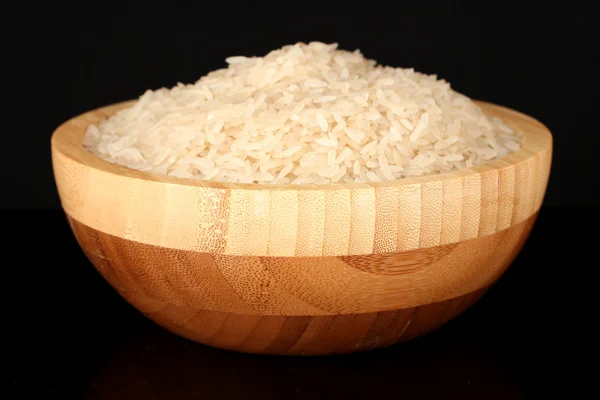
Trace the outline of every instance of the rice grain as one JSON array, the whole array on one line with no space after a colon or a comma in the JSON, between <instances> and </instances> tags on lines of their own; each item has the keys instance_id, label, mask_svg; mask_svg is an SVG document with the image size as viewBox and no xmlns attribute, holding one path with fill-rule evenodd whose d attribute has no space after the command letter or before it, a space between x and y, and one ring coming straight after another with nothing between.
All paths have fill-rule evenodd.
<instances>
[{"instance_id":1,"label":"rice grain","mask_svg":"<svg viewBox=\"0 0 600 400\"><path fill-rule=\"evenodd\" d=\"M193 179L243 183L285 183L300 184L379 181L442 173L474 166L500 158L520 149L523 136L498 118L489 117L469 98L451 89L450 84L434 75L426 75L409 68L396 68L378 65L357 50L351 52L338 49L338 45L313 42L283 46L262 57L233 56L226 58L227 67L213 71L191 84L179 83L171 89L146 90L132 106L87 129L83 144L88 151L112 163L153 173Z\"/></svg>"}]
</instances>

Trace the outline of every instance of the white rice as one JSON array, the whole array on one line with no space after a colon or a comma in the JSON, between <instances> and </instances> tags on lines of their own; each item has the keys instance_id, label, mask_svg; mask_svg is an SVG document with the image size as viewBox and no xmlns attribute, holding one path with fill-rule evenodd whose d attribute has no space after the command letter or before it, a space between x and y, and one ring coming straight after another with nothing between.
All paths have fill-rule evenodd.
<instances>
[{"instance_id":1,"label":"white rice","mask_svg":"<svg viewBox=\"0 0 600 400\"><path fill-rule=\"evenodd\" d=\"M262 57L227 57L228 68L213 71L193 84L179 84L171 89L147 90L135 104L87 130L83 145L92 153L110 162L139 170L185 178L243 183L301 184L345 182L383 181L445 172L471 167L502 157L520 148L522 136L499 119L488 117L467 97L454 91L446 81L408 69L381 66L363 56L359 50L352 52L339 50L336 44L313 42L285 46Z\"/></svg>"}]
</instances>

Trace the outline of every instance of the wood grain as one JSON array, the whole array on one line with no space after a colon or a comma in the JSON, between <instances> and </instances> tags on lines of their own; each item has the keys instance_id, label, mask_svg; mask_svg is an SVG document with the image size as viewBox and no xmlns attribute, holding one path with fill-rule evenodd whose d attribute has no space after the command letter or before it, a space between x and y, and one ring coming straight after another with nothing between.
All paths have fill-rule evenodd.
<instances>
[{"instance_id":1,"label":"wood grain","mask_svg":"<svg viewBox=\"0 0 600 400\"><path fill-rule=\"evenodd\" d=\"M135 171L101 160L83 149L81 145L87 124L97 122L129 103L125 103L96 110L70 120L57 129L52 138L52 157L56 182L63 207L70 216L99 231L143 243L177 249L242 256L321 256L354 255L403 251L458 242L498 232L526 219L539 209L546 189L551 161L552 137L543 125L530 117L502 107L481 103L486 113L504 118L507 123L525 134L523 148L503 159L473 168L437 175L375 183L316 185L262 185L221 183L190 180Z\"/></svg>"},{"instance_id":2,"label":"wood grain","mask_svg":"<svg viewBox=\"0 0 600 400\"><path fill-rule=\"evenodd\" d=\"M172 314L163 310L147 316L165 328L187 339L214 347L241 352L278 355L321 355L350 353L388 347L394 344L414 339L432 331L458 316L478 300L486 292L486 288L461 297L413 308L374 313L337 315L333 316L273 316L269 315L257 316L209 311L188 310L178 307L177 311L190 317L183 325L173 322Z\"/></svg>"},{"instance_id":3,"label":"wood grain","mask_svg":"<svg viewBox=\"0 0 600 400\"><path fill-rule=\"evenodd\" d=\"M521 150L501 159L473 168L443 174L388 182L322 185L257 185L204 182L145 173L114 165L93 156L80 146L87 127L130 103L124 103L95 110L68 121L56 130L52 139L52 161L61 202L79 244L99 272L133 306L170 331L200 343L243 352L273 354L319 354L342 353L384 347L425 334L451 320L473 304L506 270L525 242L533 226L546 191L552 157L552 135L539 121L503 107L480 102L486 113L500 117L526 136Z\"/></svg>"},{"instance_id":4,"label":"wood grain","mask_svg":"<svg viewBox=\"0 0 600 400\"><path fill-rule=\"evenodd\" d=\"M276 354L318 354L341 353L389 346L395 342L420 336L442 325L462 312L477 300L503 273L521 249L536 219L537 214L502 232L453 244L404 252L351 256L295 257L244 257L179 250L144 244L102 233L68 217L76 237L87 256L106 280L131 304L150 318L171 331L197 342L237 351Z\"/></svg>"}]
</instances>

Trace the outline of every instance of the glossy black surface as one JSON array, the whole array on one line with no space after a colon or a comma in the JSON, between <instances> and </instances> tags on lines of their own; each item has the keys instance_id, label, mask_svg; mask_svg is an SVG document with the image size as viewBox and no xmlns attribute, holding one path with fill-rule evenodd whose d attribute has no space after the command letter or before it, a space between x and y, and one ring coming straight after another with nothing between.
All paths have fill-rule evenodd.
<instances>
[{"instance_id":1,"label":"glossy black surface","mask_svg":"<svg viewBox=\"0 0 600 400\"><path fill-rule=\"evenodd\" d=\"M586 277L594 262L590 257L599 245L596 234L600 216L599 208L548 208L543 210L525 248L505 275L473 308L443 328L423 338L383 350L344 356L295 358L247 355L218 350L192 343L171 334L146 319L118 296L87 261L74 239L62 213L56 211L2 212L4 229L10 236L4 252L15 257L2 266L10 275L4 280L9 296L3 307L9 314L8 365L12 366L9 385L10 399L35 394L41 398L128 399L322 399L381 397L405 398L518 399L557 394L579 399L586 385L584 361L591 350L585 333L594 317L590 305L596 294L586 289L591 279Z\"/></svg>"}]
</instances>

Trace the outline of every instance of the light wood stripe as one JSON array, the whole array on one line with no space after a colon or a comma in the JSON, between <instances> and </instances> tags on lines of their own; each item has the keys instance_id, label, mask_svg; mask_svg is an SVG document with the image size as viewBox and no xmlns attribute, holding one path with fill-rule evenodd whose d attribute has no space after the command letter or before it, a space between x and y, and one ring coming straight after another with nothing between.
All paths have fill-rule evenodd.
<instances>
[{"instance_id":1,"label":"light wood stripe","mask_svg":"<svg viewBox=\"0 0 600 400\"><path fill-rule=\"evenodd\" d=\"M299 203L298 206L299 212L297 241L296 246L296 256L319 256L323 254L323 248L325 229L325 191L299 191L298 198Z\"/></svg>"},{"instance_id":2,"label":"light wood stripe","mask_svg":"<svg viewBox=\"0 0 600 400\"><path fill-rule=\"evenodd\" d=\"M350 241L351 214L351 193L349 189L344 189L333 191L325 191L325 227L323 249L323 256L343 254L348 254L348 250Z\"/></svg>"},{"instance_id":3,"label":"light wood stripe","mask_svg":"<svg viewBox=\"0 0 600 400\"><path fill-rule=\"evenodd\" d=\"M400 197L400 188L391 186L382 188L377 192L376 201L376 219L378 222L375 226L375 241L373 251L375 253L384 253L396 251L397 245L398 235L402 233L399 229L399 214L398 209L400 205L398 201Z\"/></svg>"},{"instance_id":4,"label":"light wood stripe","mask_svg":"<svg viewBox=\"0 0 600 400\"><path fill-rule=\"evenodd\" d=\"M516 174L515 169L511 167L506 167L498 170L498 189L499 193L498 210L496 229L497 231L506 229L511 226L514 205Z\"/></svg>"},{"instance_id":5,"label":"light wood stripe","mask_svg":"<svg viewBox=\"0 0 600 400\"><path fill-rule=\"evenodd\" d=\"M421 206L421 216L420 235L419 248L425 248L439 245L441 241L443 201L443 182L438 181L427 183L422 185Z\"/></svg>"},{"instance_id":6,"label":"light wood stripe","mask_svg":"<svg viewBox=\"0 0 600 400\"><path fill-rule=\"evenodd\" d=\"M421 185L415 184L400 187L398 219L398 236L397 251L405 251L419 248L421 228Z\"/></svg>"},{"instance_id":7,"label":"light wood stripe","mask_svg":"<svg viewBox=\"0 0 600 400\"><path fill-rule=\"evenodd\" d=\"M461 225L456 222L462 220L462 181L458 179L443 181L443 195L442 228L440 243L443 245L459 242L460 240Z\"/></svg>"},{"instance_id":8,"label":"light wood stripe","mask_svg":"<svg viewBox=\"0 0 600 400\"><path fill-rule=\"evenodd\" d=\"M481 175L472 175L462 178L462 193L463 199L462 204L461 223L461 231L460 240L468 240L478 237L481 215L480 216L482 202L481 197Z\"/></svg>"},{"instance_id":9,"label":"light wood stripe","mask_svg":"<svg viewBox=\"0 0 600 400\"><path fill-rule=\"evenodd\" d=\"M270 210L270 222L274 221L273 215L279 218L287 218L287 224L273 224L269 229L269 247L268 256L294 256L296 250L298 227L298 191L279 191L271 193Z\"/></svg>"},{"instance_id":10,"label":"light wood stripe","mask_svg":"<svg viewBox=\"0 0 600 400\"><path fill-rule=\"evenodd\" d=\"M349 255L364 254L368 254L374 251L375 236L376 202L375 189L366 185L366 188L352 189L351 194L352 198L351 203L352 216L350 232L350 240Z\"/></svg>"},{"instance_id":11,"label":"light wood stripe","mask_svg":"<svg viewBox=\"0 0 600 400\"><path fill-rule=\"evenodd\" d=\"M527 217L528 201L530 197L528 193L532 189L528 187L529 179L528 163L520 163L515 166L515 192L513 202L513 212L511 224L516 224L523 220Z\"/></svg>"},{"instance_id":12,"label":"light wood stripe","mask_svg":"<svg viewBox=\"0 0 600 400\"><path fill-rule=\"evenodd\" d=\"M227 254L238 255L253 255L258 256L267 254L269 242L270 218L270 191L230 191L230 208L227 243Z\"/></svg>"},{"instance_id":13,"label":"light wood stripe","mask_svg":"<svg viewBox=\"0 0 600 400\"><path fill-rule=\"evenodd\" d=\"M524 218L536 211L536 207L537 199L540 186L539 182L540 172L540 159L539 155L534 155L527 160L527 165L528 177L526 197L526 208L524 212Z\"/></svg>"},{"instance_id":14,"label":"light wood stripe","mask_svg":"<svg viewBox=\"0 0 600 400\"><path fill-rule=\"evenodd\" d=\"M489 170L481 174L481 194L482 202L480 210L480 220L478 236L483 236L492 234L497 231L498 212L499 204L499 174L498 170Z\"/></svg>"}]
</instances>

